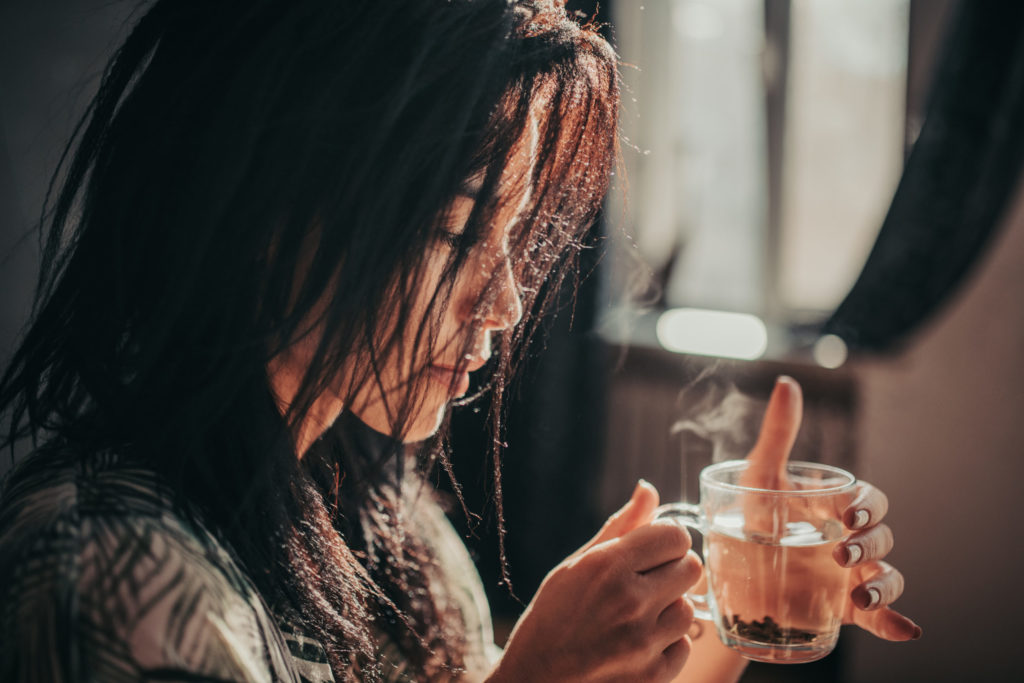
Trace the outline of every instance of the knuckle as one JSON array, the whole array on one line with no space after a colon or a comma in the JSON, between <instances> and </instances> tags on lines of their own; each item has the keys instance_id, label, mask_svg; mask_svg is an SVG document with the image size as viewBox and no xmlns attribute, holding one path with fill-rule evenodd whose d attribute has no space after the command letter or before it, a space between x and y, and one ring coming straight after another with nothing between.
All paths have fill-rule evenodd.
<instances>
[{"instance_id":1,"label":"knuckle","mask_svg":"<svg viewBox=\"0 0 1024 683\"><path fill-rule=\"evenodd\" d=\"M883 516L887 513L889 506L889 501L887 495L879 489L873 487L873 491L879 516L879 517Z\"/></svg>"},{"instance_id":2,"label":"knuckle","mask_svg":"<svg viewBox=\"0 0 1024 683\"><path fill-rule=\"evenodd\" d=\"M686 637L692 626L694 616L692 603L683 598L679 598L667 607L659 618L658 635L657 642L677 641Z\"/></svg>"},{"instance_id":3,"label":"knuckle","mask_svg":"<svg viewBox=\"0 0 1024 683\"><path fill-rule=\"evenodd\" d=\"M667 658L660 653L655 653L649 660L644 663L638 672L638 680L644 683L657 683L670 680L668 676L669 668Z\"/></svg>"},{"instance_id":4,"label":"knuckle","mask_svg":"<svg viewBox=\"0 0 1024 683\"><path fill-rule=\"evenodd\" d=\"M887 549L891 549L894 545L895 540L894 535L890 527L885 524L879 525L879 526L882 542L882 546Z\"/></svg>"},{"instance_id":5,"label":"knuckle","mask_svg":"<svg viewBox=\"0 0 1024 683\"><path fill-rule=\"evenodd\" d=\"M646 612L648 593L640 586L635 582L627 582L624 586L621 592L621 597L623 601L622 612L626 618L631 620L638 619Z\"/></svg>"},{"instance_id":6,"label":"knuckle","mask_svg":"<svg viewBox=\"0 0 1024 683\"><path fill-rule=\"evenodd\" d=\"M668 663L665 658L659 655L650 661L640 673L637 680L641 683L662 683L671 680Z\"/></svg>"},{"instance_id":7,"label":"knuckle","mask_svg":"<svg viewBox=\"0 0 1024 683\"><path fill-rule=\"evenodd\" d=\"M894 599L903 593L905 586L905 579L901 572L892 568L890 576L891 583L893 587Z\"/></svg>"},{"instance_id":8,"label":"knuckle","mask_svg":"<svg viewBox=\"0 0 1024 683\"><path fill-rule=\"evenodd\" d=\"M673 681L685 665L691 651L691 644L689 638L683 636L681 639L673 643L662 652L657 653L643 673L641 681Z\"/></svg>"},{"instance_id":9,"label":"knuckle","mask_svg":"<svg viewBox=\"0 0 1024 683\"><path fill-rule=\"evenodd\" d=\"M887 554L893 546L894 542L893 534L887 525L881 524L873 528L862 537L861 542L866 552L868 558L878 559Z\"/></svg>"},{"instance_id":10,"label":"knuckle","mask_svg":"<svg viewBox=\"0 0 1024 683\"><path fill-rule=\"evenodd\" d=\"M692 540L690 535L686 528L673 521L660 524L661 530L661 541L666 544L678 548L685 548L684 552L689 550L692 545Z\"/></svg>"},{"instance_id":11,"label":"knuckle","mask_svg":"<svg viewBox=\"0 0 1024 683\"><path fill-rule=\"evenodd\" d=\"M683 597L680 601L679 611L686 630L688 631L695 617L695 607L691 599Z\"/></svg>"},{"instance_id":12,"label":"knuckle","mask_svg":"<svg viewBox=\"0 0 1024 683\"><path fill-rule=\"evenodd\" d=\"M686 555L675 562L672 579L672 588L677 591L680 595L694 586L700 579L703 574L703 565L699 558L691 551Z\"/></svg>"},{"instance_id":13,"label":"knuckle","mask_svg":"<svg viewBox=\"0 0 1024 683\"><path fill-rule=\"evenodd\" d=\"M666 632L666 636L681 638L687 634L693 622L694 616L694 607L690 600L681 597L676 600L666 608L662 620L663 628Z\"/></svg>"},{"instance_id":14,"label":"knuckle","mask_svg":"<svg viewBox=\"0 0 1024 683\"><path fill-rule=\"evenodd\" d=\"M583 568L586 573L598 576L614 575L618 573L620 566L624 564L624 559L616 547L605 547L603 548L598 548L593 551L586 554L580 558L578 563Z\"/></svg>"},{"instance_id":15,"label":"knuckle","mask_svg":"<svg viewBox=\"0 0 1024 683\"><path fill-rule=\"evenodd\" d=\"M688 658L691 652L692 646L692 640L688 637L682 637L676 644L678 655L682 663L685 662Z\"/></svg>"},{"instance_id":16,"label":"knuckle","mask_svg":"<svg viewBox=\"0 0 1024 683\"><path fill-rule=\"evenodd\" d=\"M897 570L889 563L880 559L876 564L878 568L879 573L888 573L897 572Z\"/></svg>"},{"instance_id":17,"label":"knuckle","mask_svg":"<svg viewBox=\"0 0 1024 683\"><path fill-rule=\"evenodd\" d=\"M684 558L684 566L687 573L687 577L691 579L691 585L697 581L703 573L703 563L697 554L691 549Z\"/></svg>"}]
</instances>

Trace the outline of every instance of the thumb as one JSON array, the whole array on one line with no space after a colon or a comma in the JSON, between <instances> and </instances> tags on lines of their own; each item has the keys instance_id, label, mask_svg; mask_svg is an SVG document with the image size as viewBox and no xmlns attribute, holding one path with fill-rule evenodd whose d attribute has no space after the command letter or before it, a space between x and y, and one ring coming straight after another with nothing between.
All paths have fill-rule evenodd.
<instances>
[{"instance_id":1,"label":"thumb","mask_svg":"<svg viewBox=\"0 0 1024 683\"><path fill-rule=\"evenodd\" d=\"M637 484L629 500L623 507L609 517L596 536L581 548L579 552L583 552L594 546L625 534L632 530L650 522L659 503L659 495L657 489L651 484L642 478Z\"/></svg>"},{"instance_id":2,"label":"thumb","mask_svg":"<svg viewBox=\"0 0 1024 683\"><path fill-rule=\"evenodd\" d=\"M801 388L795 380L787 376L780 376L777 380L768 404L757 442L748 457L750 464L742 476L750 481L741 481L742 485L774 488L785 480L785 467L799 431L802 418L803 402Z\"/></svg>"}]
</instances>

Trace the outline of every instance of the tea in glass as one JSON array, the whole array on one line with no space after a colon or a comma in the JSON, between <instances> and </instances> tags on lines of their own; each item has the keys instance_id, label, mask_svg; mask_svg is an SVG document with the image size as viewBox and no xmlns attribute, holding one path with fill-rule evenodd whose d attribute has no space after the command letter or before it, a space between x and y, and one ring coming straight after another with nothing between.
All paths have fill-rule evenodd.
<instances>
[{"instance_id":1,"label":"tea in glass","mask_svg":"<svg viewBox=\"0 0 1024 683\"><path fill-rule=\"evenodd\" d=\"M785 523L779 535L750 532L741 513L720 515L713 519L705 539L704 552L711 592L718 616L716 626L721 640L749 658L769 662L805 662L823 657L834 648L841 623L849 571L837 564L831 553L844 532L838 522L828 519L817 525L804 521Z\"/></svg>"}]
</instances>

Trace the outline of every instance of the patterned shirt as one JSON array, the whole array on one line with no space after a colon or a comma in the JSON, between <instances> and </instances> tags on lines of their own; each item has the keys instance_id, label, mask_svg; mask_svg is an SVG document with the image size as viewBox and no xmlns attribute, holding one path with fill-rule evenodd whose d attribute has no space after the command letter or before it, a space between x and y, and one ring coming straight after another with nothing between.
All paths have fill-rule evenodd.
<instances>
[{"instance_id":1,"label":"patterned shirt","mask_svg":"<svg viewBox=\"0 0 1024 683\"><path fill-rule=\"evenodd\" d=\"M8 480L0 504L0 681L174 681L317 682L334 680L323 645L269 609L250 580L222 543L202 523L175 513L169 492L158 487L151 471L127 465L111 454L88 464L32 456L18 466ZM482 585L464 545L436 503L424 496L413 518L418 532L431 546L448 580L440 595L463 614L469 646L466 677L481 678L498 656ZM398 648L382 635L377 643L387 682L413 680Z\"/></svg>"}]
</instances>

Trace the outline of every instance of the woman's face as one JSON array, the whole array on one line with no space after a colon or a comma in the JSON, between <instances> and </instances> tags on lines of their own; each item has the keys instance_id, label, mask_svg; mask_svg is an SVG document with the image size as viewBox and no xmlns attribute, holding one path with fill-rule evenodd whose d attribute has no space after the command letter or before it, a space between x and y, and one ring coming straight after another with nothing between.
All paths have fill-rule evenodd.
<instances>
[{"instance_id":1,"label":"woman's face","mask_svg":"<svg viewBox=\"0 0 1024 683\"><path fill-rule=\"evenodd\" d=\"M532 170L533 144L519 147L500 181L501 206L479 242L471 246L452 283L444 278L460 235L464 231L475 204L473 185L454 199L449 209L445 233L438 236L424 256L423 279L417 289L409 324L403 332L401 348L419 350L419 358L385 358L382 363L379 382L370 381L359 388L349 409L367 425L381 433L392 433L393 413L400 408L414 380L420 380L408 420L405 440L411 442L424 440L438 430L450 401L466 394L470 384L470 373L482 367L491 356L491 334L515 327L524 313L516 277L515 258L509 247L510 234L529 198L529 185L524 181ZM418 334L431 337L416 344Z\"/></svg>"},{"instance_id":2,"label":"woman's face","mask_svg":"<svg viewBox=\"0 0 1024 683\"><path fill-rule=\"evenodd\" d=\"M459 234L463 232L475 204L473 183L449 205L445 233L438 235L424 255L422 278L417 284L410 315L396 348L413 350L414 358L396 351L377 359L378 377L366 372L369 359L358 353L351 366L343 368L335 389L317 399L298 437L298 451L301 455L346 407L372 430L391 435L397 412L406 407L405 442L422 441L436 432L450 402L468 392L471 373L485 364L491 353L491 334L514 327L522 318L523 308L516 278L514 257L509 248L510 234L530 197L529 182L534 162L537 133L532 127L515 147L510 161L499 179L499 208L480 240L471 246L453 281L444 274L453 258ZM278 396L294 396L297 384L317 343L312 334L270 364L271 381ZM354 378L370 378L356 385L350 405L342 404ZM409 396L413 397L409 407L404 406Z\"/></svg>"}]
</instances>

